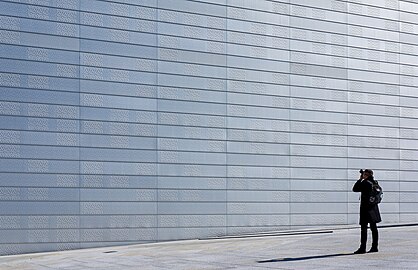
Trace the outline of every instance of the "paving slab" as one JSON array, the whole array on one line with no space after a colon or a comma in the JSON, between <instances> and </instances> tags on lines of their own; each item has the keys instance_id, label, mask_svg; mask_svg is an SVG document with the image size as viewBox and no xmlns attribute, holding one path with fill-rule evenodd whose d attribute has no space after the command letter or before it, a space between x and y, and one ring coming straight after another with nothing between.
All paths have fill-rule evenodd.
<instances>
[{"instance_id":1,"label":"paving slab","mask_svg":"<svg viewBox=\"0 0 418 270\"><path fill-rule=\"evenodd\" d=\"M379 252L356 255L352 253L359 247L360 229L349 227L330 228L319 230L315 233L311 231L293 234L273 233L266 236L201 240L194 240L99 248L6 256L0 257L0 270L50 270L107 269L124 270L139 269L143 270L160 269L208 269L212 270L225 269L299 269L319 269L324 270L347 269L418 269L418 226L402 226L400 227L385 227L379 228L380 238ZM369 248L371 235L369 231Z\"/></svg>"}]
</instances>

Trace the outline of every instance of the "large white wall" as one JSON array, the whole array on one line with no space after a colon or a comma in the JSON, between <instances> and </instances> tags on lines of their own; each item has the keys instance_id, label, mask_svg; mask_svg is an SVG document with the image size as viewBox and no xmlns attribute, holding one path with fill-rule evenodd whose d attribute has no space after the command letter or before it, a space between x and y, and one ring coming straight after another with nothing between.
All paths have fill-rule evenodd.
<instances>
[{"instance_id":1,"label":"large white wall","mask_svg":"<svg viewBox=\"0 0 418 270\"><path fill-rule=\"evenodd\" d=\"M418 221L418 110L417 74L418 52L418 2L391 0L288 0L278 1L256 0L102 0L0 0L0 254L10 254L182 239L327 225L354 224L358 222L358 195L350 191L360 168L372 168L385 191L381 211L385 223L401 223Z\"/></svg>"}]
</instances>

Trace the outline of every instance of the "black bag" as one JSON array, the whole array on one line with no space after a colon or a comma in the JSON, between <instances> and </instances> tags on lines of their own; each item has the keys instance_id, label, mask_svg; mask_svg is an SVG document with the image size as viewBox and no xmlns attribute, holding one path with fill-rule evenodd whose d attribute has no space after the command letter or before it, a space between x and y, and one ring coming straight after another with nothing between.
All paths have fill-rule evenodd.
<instances>
[{"instance_id":1,"label":"black bag","mask_svg":"<svg viewBox=\"0 0 418 270\"><path fill-rule=\"evenodd\" d=\"M371 205L375 205L380 203L383 197L383 190L376 180L372 180L372 181L369 180L372 185L372 189L370 194L369 201L368 203Z\"/></svg>"}]
</instances>

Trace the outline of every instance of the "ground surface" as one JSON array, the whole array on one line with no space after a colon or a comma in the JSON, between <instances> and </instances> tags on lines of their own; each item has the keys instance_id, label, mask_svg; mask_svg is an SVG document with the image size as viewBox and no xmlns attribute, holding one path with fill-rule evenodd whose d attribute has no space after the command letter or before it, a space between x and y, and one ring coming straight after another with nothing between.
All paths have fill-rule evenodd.
<instances>
[{"instance_id":1,"label":"ground surface","mask_svg":"<svg viewBox=\"0 0 418 270\"><path fill-rule=\"evenodd\" d=\"M0 270L49 270L53 269L68 270L107 269L127 270L136 269L251 269L319 269L324 270L347 269L418 269L418 226L380 228L380 252L353 256L352 252L358 248L360 229L339 228L329 229L310 234L288 235L229 239L180 241L163 243L89 249L20 255L0 257Z\"/></svg>"}]
</instances>

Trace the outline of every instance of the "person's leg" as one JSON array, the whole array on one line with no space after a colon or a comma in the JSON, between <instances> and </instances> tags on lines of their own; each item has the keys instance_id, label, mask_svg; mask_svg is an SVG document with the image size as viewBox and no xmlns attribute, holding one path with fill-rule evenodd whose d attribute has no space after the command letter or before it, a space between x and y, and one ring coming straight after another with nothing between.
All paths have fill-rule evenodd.
<instances>
[{"instance_id":1,"label":"person's leg","mask_svg":"<svg viewBox=\"0 0 418 270\"><path fill-rule=\"evenodd\" d=\"M367 223L363 223L362 225L361 223L361 242L360 246L358 250L353 253L358 254L364 253L366 252L367 236Z\"/></svg>"},{"instance_id":2,"label":"person's leg","mask_svg":"<svg viewBox=\"0 0 418 270\"><path fill-rule=\"evenodd\" d=\"M368 251L371 252L377 252L378 250L378 233L377 224L375 223L370 223L370 228L372 232L372 248Z\"/></svg>"},{"instance_id":3,"label":"person's leg","mask_svg":"<svg viewBox=\"0 0 418 270\"><path fill-rule=\"evenodd\" d=\"M367 233L368 225L367 223L363 223L362 225L361 223L361 247L364 247L364 249L366 248L367 240Z\"/></svg>"}]
</instances>

